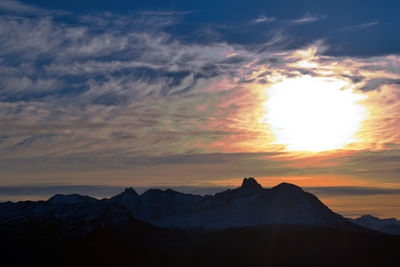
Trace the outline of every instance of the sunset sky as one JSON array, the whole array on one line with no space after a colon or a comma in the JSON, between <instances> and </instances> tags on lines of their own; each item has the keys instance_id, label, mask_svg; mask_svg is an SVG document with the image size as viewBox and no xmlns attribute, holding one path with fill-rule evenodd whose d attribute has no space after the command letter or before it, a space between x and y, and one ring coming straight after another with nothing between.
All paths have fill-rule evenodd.
<instances>
[{"instance_id":1,"label":"sunset sky","mask_svg":"<svg viewBox=\"0 0 400 267\"><path fill-rule=\"evenodd\" d=\"M315 194L334 211L352 217L368 213L382 217L400 217L400 36L399 1L294 1L149 1L18 1L0 0L0 200L44 199L55 193L79 193L100 196L109 196L124 187L133 186L140 192L149 187L174 188L185 192L214 193L224 188L239 186L243 177L255 177L266 188L284 181L296 184Z\"/></svg>"}]
</instances>

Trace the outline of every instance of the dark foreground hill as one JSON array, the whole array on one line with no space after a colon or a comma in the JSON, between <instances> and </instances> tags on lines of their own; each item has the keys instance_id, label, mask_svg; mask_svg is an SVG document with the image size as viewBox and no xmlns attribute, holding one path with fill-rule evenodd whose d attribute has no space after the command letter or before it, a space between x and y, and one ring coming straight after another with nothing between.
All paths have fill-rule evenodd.
<instances>
[{"instance_id":1,"label":"dark foreground hill","mask_svg":"<svg viewBox=\"0 0 400 267\"><path fill-rule=\"evenodd\" d=\"M0 232L0 257L2 266L364 266L399 266L398 250L400 246L400 237L388 235L359 228L352 228L347 226L323 227L304 225L275 225L232 228L220 230L182 229L165 229L156 227L132 218L122 225L112 223L94 226L89 234L83 234L79 231L88 227L84 222L76 226L75 235L66 237L60 233L68 230L69 226L56 224L56 222L40 223L33 221L26 221L17 225L2 225Z\"/></svg>"}]
</instances>

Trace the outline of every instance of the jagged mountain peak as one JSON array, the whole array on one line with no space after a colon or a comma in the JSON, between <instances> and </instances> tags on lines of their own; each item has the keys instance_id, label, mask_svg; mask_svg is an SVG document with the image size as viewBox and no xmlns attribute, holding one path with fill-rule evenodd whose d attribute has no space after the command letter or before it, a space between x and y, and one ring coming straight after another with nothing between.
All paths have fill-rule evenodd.
<instances>
[{"instance_id":1,"label":"jagged mountain peak","mask_svg":"<svg viewBox=\"0 0 400 267\"><path fill-rule=\"evenodd\" d=\"M240 188L243 190L250 191L257 191L263 189L263 187L252 177L248 177L250 178L244 178L242 184Z\"/></svg>"},{"instance_id":2,"label":"jagged mountain peak","mask_svg":"<svg viewBox=\"0 0 400 267\"><path fill-rule=\"evenodd\" d=\"M132 201L137 201L135 200L139 199L139 194L131 187L127 188L124 188L126 189L122 192L110 198L109 201L121 201L125 203L131 202Z\"/></svg>"},{"instance_id":3,"label":"jagged mountain peak","mask_svg":"<svg viewBox=\"0 0 400 267\"><path fill-rule=\"evenodd\" d=\"M126 189L122 192L125 194L129 194L138 195L138 193L131 187L127 187L129 188L124 188Z\"/></svg>"}]
</instances>

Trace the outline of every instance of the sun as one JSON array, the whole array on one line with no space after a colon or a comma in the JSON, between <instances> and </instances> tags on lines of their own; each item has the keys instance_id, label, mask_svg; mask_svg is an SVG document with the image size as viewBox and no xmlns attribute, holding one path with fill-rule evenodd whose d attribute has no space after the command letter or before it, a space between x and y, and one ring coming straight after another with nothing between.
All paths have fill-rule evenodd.
<instances>
[{"instance_id":1,"label":"sun","mask_svg":"<svg viewBox=\"0 0 400 267\"><path fill-rule=\"evenodd\" d=\"M365 108L359 103L361 99L365 98L365 95L354 93L348 81L336 78L314 77L306 75L301 77L291 78L287 78L270 86L267 90L268 99L265 103L266 112L266 121L270 126L276 137L276 143L286 145L286 150L299 151L311 151L316 152L343 148L346 144L357 141L354 137L367 113Z\"/></svg>"}]
</instances>

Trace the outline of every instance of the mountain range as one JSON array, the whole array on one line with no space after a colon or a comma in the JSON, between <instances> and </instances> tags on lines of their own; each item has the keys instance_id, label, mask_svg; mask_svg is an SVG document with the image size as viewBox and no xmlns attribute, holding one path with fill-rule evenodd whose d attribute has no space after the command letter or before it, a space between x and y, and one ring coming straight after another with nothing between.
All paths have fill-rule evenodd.
<instances>
[{"instance_id":1,"label":"mountain range","mask_svg":"<svg viewBox=\"0 0 400 267\"><path fill-rule=\"evenodd\" d=\"M333 212L315 196L292 184L282 183L266 190L253 178L245 178L241 186L235 189L229 189L213 195L202 196L182 193L172 190L151 189L139 195L132 187L110 198L98 199L77 194L65 195L57 194L45 201L0 202L0 254L7 266L40 266L49 265L70 266L115 265L168 266L254 266L258 265L281 266L339 266L394 266L395 252L400 246L400 237L383 233L399 234L399 221L392 219L381 220L371 216L349 219ZM134 262L128 264L133 254ZM329 263L324 260L334 257ZM61 258L64 262L55 264ZM23 259L17 255L26 255Z\"/></svg>"},{"instance_id":2,"label":"mountain range","mask_svg":"<svg viewBox=\"0 0 400 267\"><path fill-rule=\"evenodd\" d=\"M298 186L287 183L282 183L269 189L265 189L253 178L244 178L241 186L235 189L229 189L216 194L203 196L183 193L171 190L150 189L140 195L132 188L127 188L121 193L109 198L99 200L93 197L74 194L67 195L57 194L45 201L36 201L6 202L0 204L0 223L23 221L27 219L69 221L80 219L88 221L99 221L103 215L112 212L107 217L116 221L123 220L128 216L161 227L198 227L206 229L220 229L255 225L284 224L305 224L322 226L353 223L371 229L391 234L400 234L400 222L395 219L381 219L368 215L355 219L345 218L333 212L314 195L304 191Z\"/></svg>"},{"instance_id":3,"label":"mountain range","mask_svg":"<svg viewBox=\"0 0 400 267\"><path fill-rule=\"evenodd\" d=\"M358 225L381 232L389 234L398 235L400 235L400 221L399 221L394 218L380 219L380 218L369 215L364 215L360 217L355 219L353 219L349 218L348 220Z\"/></svg>"},{"instance_id":4,"label":"mountain range","mask_svg":"<svg viewBox=\"0 0 400 267\"><path fill-rule=\"evenodd\" d=\"M140 195L132 188L127 188L121 193L108 199L98 200L94 198L75 194L67 195L56 195L45 201L26 201L14 203L7 202L0 205L0 221L23 220L27 218L52 218L58 220L68 220L85 217L87 221L96 219L108 209L124 214L128 213L135 218L162 227L199 227L207 229L222 229L232 227L259 225L265 225L277 223L296 224L325 225L348 222L345 218L333 212L313 195L304 191L298 186L286 183L282 183L270 189L265 189L253 178L245 178L240 188L230 189L213 195L201 196L182 193L168 189L167 190L151 189Z\"/></svg>"}]
</instances>

